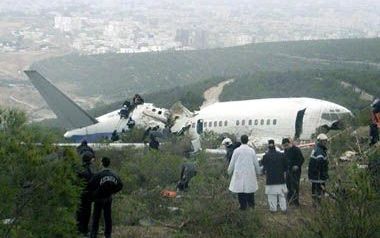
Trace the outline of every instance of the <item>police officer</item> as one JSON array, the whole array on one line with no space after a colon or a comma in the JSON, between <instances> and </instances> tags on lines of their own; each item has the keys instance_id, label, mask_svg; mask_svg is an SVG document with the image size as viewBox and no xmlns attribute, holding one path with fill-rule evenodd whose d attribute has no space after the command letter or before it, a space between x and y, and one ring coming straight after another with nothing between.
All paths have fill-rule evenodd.
<instances>
[{"instance_id":1,"label":"police officer","mask_svg":"<svg viewBox=\"0 0 380 238\"><path fill-rule=\"evenodd\" d=\"M84 184L84 187L81 194L80 199L80 204L76 214L77 220L78 231L85 236L87 236L89 231L88 229L88 225L91 213L91 206L92 204L90 191L89 186L89 182L93 176L93 172L91 168L92 158L93 160L93 154L89 152L85 152L83 155L82 160L82 168L77 174Z\"/></svg>"},{"instance_id":2,"label":"police officer","mask_svg":"<svg viewBox=\"0 0 380 238\"><path fill-rule=\"evenodd\" d=\"M284 149L284 153L287 160L288 166L287 171L286 182L288 191L287 198L289 205L299 206L299 190L301 171L302 166L304 162L304 158L302 153L300 149L292 143L290 141L287 137L282 140L282 145Z\"/></svg>"},{"instance_id":3,"label":"police officer","mask_svg":"<svg viewBox=\"0 0 380 238\"><path fill-rule=\"evenodd\" d=\"M327 146L327 142L328 138L324 133L317 135L317 141L315 147L312 152L310 158L308 168L308 177L312 184L312 196L314 204L315 205L319 204L322 196L325 190L325 184L328 178L329 178L328 173L328 169Z\"/></svg>"},{"instance_id":4,"label":"police officer","mask_svg":"<svg viewBox=\"0 0 380 238\"><path fill-rule=\"evenodd\" d=\"M91 191L93 191L93 197L95 202L93 216L92 221L91 238L96 238L97 236L99 225L99 221L102 210L103 210L104 217L105 229L104 234L106 238L110 238L112 231L112 218L111 213L112 199L112 195L118 192L122 189L123 185L121 179L112 171L108 168L110 164L110 159L107 157L103 157L102 160L103 170L94 175L89 184Z\"/></svg>"}]
</instances>

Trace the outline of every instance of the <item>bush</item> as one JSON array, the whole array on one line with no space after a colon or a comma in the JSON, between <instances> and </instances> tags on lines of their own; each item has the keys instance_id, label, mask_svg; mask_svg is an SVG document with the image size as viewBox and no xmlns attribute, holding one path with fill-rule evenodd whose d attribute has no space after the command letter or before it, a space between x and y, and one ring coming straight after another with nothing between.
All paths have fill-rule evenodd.
<instances>
[{"instance_id":1,"label":"bush","mask_svg":"<svg viewBox=\"0 0 380 238\"><path fill-rule=\"evenodd\" d=\"M25 124L26 118L24 114L15 110L1 110L0 115L1 120L0 141L0 157L1 161L0 174L0 185L1 189L0 204L0 220L11 219L9 224L0 223L0 237L72 237L76 235L76 229L74 217L80 192L80 187L75 173L78 162L74 152L70 150L61 151L51 146L51 137L44 133L39 134ZM41 142L41 145L36 145L36 141Z\"/></svg>"},{"instance_id":2,"label":"bush","mask_svg":"<svg viewBox=\"0 0 380 238\"><path fill-rule=\"evenodd\" d=\"M261 224L259 220L257 211L250 210L243 212L238 209L237 199L229 192L228 187L230 179L226 176L224 163L220 161L208 161L208 159L204 154L199 156L197 162L198 172L197 176L193 178L190 184L190 189L183 201L183 219L186 223L182 231L185 234L196 234L202 237L253 237L258 231Z\"/></svg>"}]
</instances>

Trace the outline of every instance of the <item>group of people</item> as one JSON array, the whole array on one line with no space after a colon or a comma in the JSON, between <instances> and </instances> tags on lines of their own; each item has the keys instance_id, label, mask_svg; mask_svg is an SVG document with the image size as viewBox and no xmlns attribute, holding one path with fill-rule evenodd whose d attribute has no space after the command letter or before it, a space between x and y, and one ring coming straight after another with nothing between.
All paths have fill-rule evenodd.
<instances>
[{"instance_id":1,"label":"group of people","mask_svg":"<svg viewBox=\"0 0 380 238\"><path fill-rule=\"evenodd\" d=\"M104 235L107 238L111 238L112 228L112 218L111 214L112 200L112 195L120 191L123 186L122 182L118 175L108 168L111 162L109 157L103 157L101 161L103 169L96 173L93 171L92 164L95 158L95 154L92 148L88 145L85 139L77 149L78 154L82 157L82 167L77 173L84 186L80 198L80 203L77 212L77 224L79 233L86 237L96 238L99 230L99 221L103 210L103 213L105 226ZM92 208L92 204L94 204L93 208L91 232L89 232L89 224Z\"/></svg>"},{"instance_id":2,"label":"group of people","mask_svg":"<svg viewBox=\"0 0 380 238\"><path fill-rule=\"evenodd\" d=\"M257 175L265 174L266 178L265 194L267 195L269 210L276 213L279 205L281 211L287 212L287 204L298 207L300 205L299 200L299 189L302 166L304 162L304 158L300 149L287 138L282 139L283 152L276 148L274 140L268 140L268 148L259 164L254 148L248 146L248 136L244 134L241 138L241 145L232 147L233 143L230 139L226 139L222 142L226 146L227 152L228 173L232 175L229 187L230 191L238 194L238 199L241 210L245 210L250 207L255 207L255 201L254 194L258 189ZM317 205L325 191L325 183L328 177L327 141L328 137L324 134L318 134L317 141L315 147L311 154L308 167L308 177L312 186L312 196L314 204Z\"/></svg>"}]
</instances>

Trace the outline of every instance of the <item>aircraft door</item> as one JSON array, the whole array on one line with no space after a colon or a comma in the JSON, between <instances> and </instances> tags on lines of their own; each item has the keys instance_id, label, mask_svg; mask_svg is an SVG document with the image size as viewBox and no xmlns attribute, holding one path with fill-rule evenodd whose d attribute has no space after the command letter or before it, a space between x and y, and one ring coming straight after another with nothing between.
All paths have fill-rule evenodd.
<instances>
[{"instance_id":1,"label":"aircraft door","mask_svg":"<svg viewBox=\"0 0 380 238\"><path fill-rule=\"evenodd\" d=\"M306 109L305 107L305 109L298 111L297 114L295 124L295 133L294 138L297 139L299 138L302 133L303 129L303 121Z\"/></svg>"},{"instance_id":2,"label":"aircraft door","mask_svg":"<svg viewBox=\"0 0 380 238\"><path fill-rule=\"evenodd\" d=\"M203 120L201 119L200 118L197 122L196 126L196 130L198 134L202 134L203 132Z\"/></svg>"}]
</instances>

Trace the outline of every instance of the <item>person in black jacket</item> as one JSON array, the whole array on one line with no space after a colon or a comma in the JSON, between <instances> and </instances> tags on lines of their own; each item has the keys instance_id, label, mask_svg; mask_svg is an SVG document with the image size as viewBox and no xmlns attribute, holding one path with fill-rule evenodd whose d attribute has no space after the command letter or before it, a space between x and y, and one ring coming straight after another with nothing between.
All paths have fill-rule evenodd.
<instances>
[{"instance_id":1,"label":"person in black jacket","mask_svg":"<svg viewBox=\"0 0 380 238\"><path fill-rule=\"evenodd\" d=\"M370 143L369 145L372 146L376 144L379 140L379 135L378 128L376 123L371 122L371 123L369 127Z\"/></svg>"},{"instance_id":2,"label":"person in black jacket","mask_svg":"<svg viewBox=\"0 0 380 238\"><path fill-rule=\"evenodd\" d=\"M299 206L299 189L301 173L301 169L304 162L304 158L302 153L300 149L296 146L290 142L289 138L284 138L282 141L282 145L284 149L284 153L287 160L288 166L287 170L286 183L288 191L287 198L289 205Z\"/></svg>"},{"instance_id":3,"label":"person in black jacket","mask_svg":"<svg viewBox=\"0 0 380 238\"><path fill-rule=\"evenodd\" d=\"M82 157L84 156L82 155L88 152L93 154L93 157L95 157L95 153L93 149L89 146L87 141L88 140L84 139L80 142L82 143L76 148L77 153Z\"/></svg>"},{"instance_id":4,"label":"person in black jacket","mask_svg":"<svg viewBox=\"0 0 380 238\"><path fill-rule=\"evenodd\" d=\"M82 169L76 174L81 180L84 184L84 187L81 194L79 207L76 214L77 221L78 231L85 236L87 236L89 231L88 228L88 224L90 219L92 202L91 197L89 186L89 182L93 176L93 172L91 168L92 158L93 160L93 154L89 152L83 153L82 162L83 162Z\"/></svg>"},{"instance_id":5,"label":"person in black jacket","mask_svg":"<svg viewBox=\"0 0 380 238\"><path fill-rule=\"evenodd\" d=\"M327 146L327 142L328 138L324 133L317 135L317 141L316 145L311 154L308 167L308 177L312 184L312 196L314 204L315 205L319 204L322 196L325 190L325 184L328 178L329 178L328 173L328 169Z\"/></svg>"},{"instance_id":6,"label":"person in black jacket","mask_svg":"<svg viewBox=\"0 0 380 238\"><path fill-rule=\"evenodd\" d=\"M287 190L285 182L285 174L287 170L287 161L283 153L276 150L274 140L268 140L268 150L263 157L262 161L263 171L266 175L266 184L265 193L268 197L269 208L271 212L277 212L277 206L280 205L280 209L284 212L287 210L285 194Z\"/></svg>"},{"instance_id":7,"label":"person in black jacket","mask_svg":"<svg viewBox=\"0 0 380 238\"><path fill-rule=\"evenodd\" d=\"M91 238L96 238L98 232L100 215L103 209L105 228L104 234L106 238L110 238L112 231L112 218L111 213L112 199L112 195L118 192L122 189L123 185L121 179L112 171L108 168L110 164L110 159L107 157L103 157L102 160L103 170L94 175L89 184L91 190L93 194L94 201L95 201L92 221Z\"/></svg>"}]
</instances>

